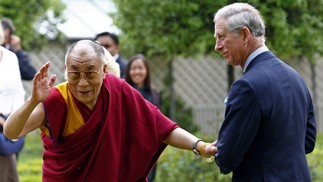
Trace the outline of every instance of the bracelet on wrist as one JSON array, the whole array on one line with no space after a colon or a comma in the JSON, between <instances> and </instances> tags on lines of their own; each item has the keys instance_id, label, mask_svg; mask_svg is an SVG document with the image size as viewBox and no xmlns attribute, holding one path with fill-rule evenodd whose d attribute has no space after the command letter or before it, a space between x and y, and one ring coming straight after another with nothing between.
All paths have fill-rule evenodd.
<instances>
[{"instance_id":1,"label":"bracelet on wrist","mask_svg":"<svg viewBox=\"0 0 323 182\"><path fill-rule=\"evenodd\" d=\"M194 154L198 156L202 155L201 154L199 150L198 151L197 146L198 142L204 141L200 139L198 140L193 144L193 148L192 149Z\"/></svg>"}]
</instances>

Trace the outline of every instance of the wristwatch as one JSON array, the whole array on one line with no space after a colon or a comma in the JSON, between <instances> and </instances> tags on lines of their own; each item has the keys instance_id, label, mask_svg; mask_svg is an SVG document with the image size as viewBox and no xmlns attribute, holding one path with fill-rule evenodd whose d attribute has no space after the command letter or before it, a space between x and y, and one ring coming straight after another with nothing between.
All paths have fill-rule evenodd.
<instances>
[{"instance_id":1,"label":"wristwatch","mask_svg":"<svg viewBox=\"0 0 323 182\"><path fill-rule=\"evenodd\" d=\"M193 144L193 149L192 147L193 152L196 156L200 156L201 155L200 151L196 148L198 142L202 141L204 141L200 139L198 140Z\"/></svg>"}]
</instances>

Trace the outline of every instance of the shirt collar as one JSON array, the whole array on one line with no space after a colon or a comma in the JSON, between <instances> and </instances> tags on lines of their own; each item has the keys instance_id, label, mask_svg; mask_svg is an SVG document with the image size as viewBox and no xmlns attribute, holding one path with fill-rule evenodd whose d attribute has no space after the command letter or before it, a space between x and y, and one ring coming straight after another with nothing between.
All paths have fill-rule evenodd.
<instances>
[{"instance_id":1,"label":"shirt collar","mask_svg":"<svg viewBox=\"0 0 323 182\"><path fill-rule=\"evenodd\" d=\"M265 46L262 46L258 48L249 55L244 65L243 72L245 72L248 66L253 59L260 54L264 52L269 51L268 47L264 45Z\"/></svg>"},{"instance_id":2,"label":"shirt collar","mask_svg":"<svg viewBox=\"0 0 323 182\"><path fill-rule=\"evenodd\" d=\"M118 59L120 55L117 53L114 55L114 59L117 60Z\"/></svg>"}]
</instances>

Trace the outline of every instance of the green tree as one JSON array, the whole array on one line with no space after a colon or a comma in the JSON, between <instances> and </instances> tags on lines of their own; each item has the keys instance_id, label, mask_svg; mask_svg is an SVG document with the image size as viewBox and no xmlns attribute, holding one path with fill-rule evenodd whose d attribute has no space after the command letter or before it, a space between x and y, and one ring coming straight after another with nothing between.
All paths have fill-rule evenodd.
<instances>
[{"instance_id":1,"label":"green tree","mask_svg":"<svg viewBox=\"0 0 323 182\"><path fill-rule=\"evenodd\" d=\"M269 1L261 0L255 0L257 1L252 1L260 10L266 23L266 37L268 38L267 45L284 60L296 59L297 60L307 59L312 61L318 56L323 56L323 49L321 48L323 44L323 2L322 0L273 0Z\"/></svg>"},{"instance_id":2,"label":"green tree","mask_svg":"<svg viewBox=\"0 0 323 182\"><path fill-rule=\"evenodd\" d=\"M15 25L16 29L15 35L16 34L22 38L22 44L23 48L28 50L32 48L38 48L49 38L57 37L60 34L56 27L57 24L62 22L63 20L61 16L63 9L64 11L65 5L59 0L27 0L29 1L21 0L14 0L16 1L8 0L0 0L0 17L6 17L11 19ZM47 27L43 30L41 29ZM39 31L42 30L42 32Z\"/></svg>"},{"instance_id":3,"label":"green tree","mask_svg":"<svg viewBox=\"0 0 323 182\"><path fill-rule=\"evenodd\" d=\"M226 1L222 0L218 1L209 0L203 1L193 0L177 0L173 1L167 0L162 1L148 0L138 0L134 1L130 0L114 0L117 7L117 13L113 14L114 16L115 24L124 32L123 39L127 40L127 44L124 44L128 53L133 54L139 51L150 57L164 58L164 60L168 61L175 56L189 56L207 53L213 50L213 43L214 45L212 17L214 13L214 8L208 8L211 7L218 7Z\"/></svg>"},{"instance_id":4,"label":"green tree","mask_svg":"<svg viewBox=\"0 0 323 182\"><path fill-rule=\"evenodd\" d=\"M123 40L127 41L123 48L131 55L137 52L145 53L148 57L167 61L171 63L174 58L178 56L194 56L208 54L213 52L215 41L213 35L214 30L213 17L215 12L221 7L236 1L228 0L221 0L217 1L211 0L165 0L161 1L151 0L113 0L117 8L117 12L113 16L115 23L123 32ZM322 0L244 0L243 2L247 2L257 7L263 16L266 23L267 45L277 55L284 60L307 60L315 63L316 58L322 56L323 52L323 13L323 4ZM172 93L172 64L170 64L168 82ZM228 69L229 79L229 84L231 86L233 71Z\"/></svg>"},{"instance_id":5,"label":"green tree","mask_svg":"<svg viewBox=\"0 0 323 182\"><path fill-rule=\"evenodd\" d=\"M183 0L171 1L139 0L135 1L127 0L114 0L118 10L114 15L116 25L124 32L123 39L128 41L124 45L128 53L133 54L137 52L141 52L149 57L167 61L169 64L169 73L166 82L169 87L169 93L171 102L169 116L174 120L175 103L174 92L173 88L172 63L175 56L190 56L203 54L213 49L211 45L214 40L212 31L212 18L213 10L207 7L217 7L222 2L213 0L203 1L195 1ZM203 11L200 10L202 7Z\"/></svg>"}]
</instances>

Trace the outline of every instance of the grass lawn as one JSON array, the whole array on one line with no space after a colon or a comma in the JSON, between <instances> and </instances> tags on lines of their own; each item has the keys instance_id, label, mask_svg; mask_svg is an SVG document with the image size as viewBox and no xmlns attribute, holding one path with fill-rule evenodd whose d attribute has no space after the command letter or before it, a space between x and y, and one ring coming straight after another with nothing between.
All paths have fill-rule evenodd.
<instances>
[{"instance_id":1,"label":"grass lawn","mask_svg":"<svg viewBox=\"0 0 323 182\"><path fill-rule=\"evenodd\" d=\"M27 135L25 140L25 144L23 150L19 155L18 160L18 164L17 162L18 168L19 178L21 182L41 182L41 178L42 170L41 172L42 158L42 142L40 138L40 132L37 130Z\"/></svg>"},{"instance_id":2,"label":"grass lawn","mask_svg":"<svg viewBox=\"0 0 323 182\"><path fill-rule=\"evenodd\" d=\"M19 177L21 182L41 182L41 176L42 154L42 143L40 137L39 130L29 134L26 138L25 145L23 151L19 154L18 163L18 167ZM314 182L319 182L323 181L323 174L321 173L323 170L323 133L318 135L317 140L316 147L313 153L307 155L308 161L310 168L312 177ZM171 171L175 169L177 164L176 163L174 169L168 169ZM185 178L185 173L184 176L180 176L180 178ZM177 160L173 162L178 162ZM162 181L161 179L157 181ZM164 152L167 153L167 150ZM183 154L182 152L181 150L181 154ZM157 174L158 176L158 169ZM159 179L161 178L156 178Z\"/></svg>"}]
</instances>

